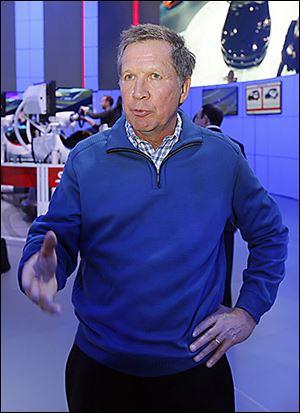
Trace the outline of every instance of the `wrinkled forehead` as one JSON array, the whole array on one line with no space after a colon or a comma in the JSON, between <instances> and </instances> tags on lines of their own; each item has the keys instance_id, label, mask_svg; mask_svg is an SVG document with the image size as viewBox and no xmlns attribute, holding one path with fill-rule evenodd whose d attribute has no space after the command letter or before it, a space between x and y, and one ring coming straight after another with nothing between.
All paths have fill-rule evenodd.
<instances>
[{"instance_id":1,"label":"wrinkled forehead","mask_svg":"<svg viewBox=\"0 0 300 413\"><path fill-rule=\"evenodd\" d=\"M121 62L123 66L128 60L136 59L140 60L141 58L146 59L162 59L166 60L171 61L171 46L168 42L161 40L143 40L145 41L140 41L129 44L125 49L122 55Z\"/></svg>"}]
</instances>

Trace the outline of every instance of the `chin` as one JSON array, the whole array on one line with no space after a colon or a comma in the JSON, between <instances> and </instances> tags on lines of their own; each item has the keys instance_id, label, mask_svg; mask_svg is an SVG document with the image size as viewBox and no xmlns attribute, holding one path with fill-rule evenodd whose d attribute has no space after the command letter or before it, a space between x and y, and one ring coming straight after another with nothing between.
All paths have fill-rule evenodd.
<instances>
[{"instance_id":1,"label":"chin","mask_svg":"<svg viewBox=\"0 0 300 413\"><path fill-rule=\"evenodd\" d=\"M138 120L133 120L131 123L129 120L129 122L135 130L142 131L140 132L146 131L144 132L151 131L153 128L153 126L147 121L143 119L136 119Z\"/></svg>"}]
</instances>

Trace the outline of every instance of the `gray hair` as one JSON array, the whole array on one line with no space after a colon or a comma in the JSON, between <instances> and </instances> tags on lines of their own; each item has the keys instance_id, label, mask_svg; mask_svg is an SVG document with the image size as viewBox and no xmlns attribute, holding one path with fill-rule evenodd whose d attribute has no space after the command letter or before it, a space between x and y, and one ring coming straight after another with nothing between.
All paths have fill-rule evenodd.
<instances>
[{"instance_id":1,"label":"gray hair","mask_svg":"<svg viewBox=\"0 0 300 413\"><path fill-rule=\"evenodd\" d=\"M117 63L119 76L121 75L121 60L127 46L131 44L148 40L160 40L168 42L171 47L171 56L173 65L178 75L180 85L184 84L184 81L191 77L196 61L195 56L185 45L185 41L183 37L167 27L151 24L141 24L136 26L132 26L128 29L123 31L121 34L121 40L118 49Z\"/></svg>"}]
</instances>

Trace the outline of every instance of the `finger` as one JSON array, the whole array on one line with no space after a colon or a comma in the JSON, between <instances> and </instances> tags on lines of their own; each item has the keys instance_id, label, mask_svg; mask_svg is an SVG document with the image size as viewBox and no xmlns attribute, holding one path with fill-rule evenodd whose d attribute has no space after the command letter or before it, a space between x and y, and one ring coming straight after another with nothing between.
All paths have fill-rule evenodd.
<instances>
[{"instance_id":1,"label":"finger","mask_svg":"<svg viewBox=\"0 0 300 413\"><path fill-rule=\"evenodd\" d=\"M213 339L201 352L194 357L193 358L194 361L197 362L201 361L204 358L209 354L218 348L219 344L217 344Z\"/></svg>"},{"instance_id":2,"label":"finger","mask_svg":"<svg viewBox=\"0 0 300 413\"><path fill-rule=\"evenodd\" d=\"M34 277L32 280L30 290L27 294L30 299L44 311L54 314L55 313L60 313L60 305L54 302L54 298L52 294L48 292L43 291L43 286L38 278Z\"/></svg>"},{"instance_id":3,"label":"finger","mask_svg":"<svg viewBox=\"0 0 300 413\"><path fill-rule=\"evenodd\" d=\"M26 294L30 299L32 301L36 304L38 304L40 297L40 293L39 282L37 278L36 277L32 277L31 281L30 279L30 284L28 288L25 291Z\"/></svg>"},{"instance_id":4,"label":"finger","mask_svg":"<svg viewBox=\"0 0 300 413\"><path fill-rule=\"evenodd\" d=\"M47 297L44 296L43 298L42 296L38 304L39 306L42 310L51 314L59 314L61 313L61 309L60 305L54 302L53 299L51 299Z\"/></svg>"},{"instance_id":5,"label":"finger","mask_svg":"<svg viewBox=\"0 0 300 413\"><path fill-rule=\"evenodd\" d=\"M216 320L216 319L214 315L211 315L206 318L196 326L192 334L193 337L197 337L198 336L203 332L211 327L211 326L215 324Z\"/></svg>"},{"instance_id":6,"label":"finger","mask_svg":"<svg viewBox=\"0 0 300 413\"><path fill-rule=\"evenodd\" d=\"M61 314L61 307L60 305L56 303L52 303L50 307L47 309L47 313L48 312L51 314L57 315Z\"/></svg>"},{"instance_id":7,"label":"finger","mask_svg":"<svg viewBox=\"0 0 300 413\"><path fill-rule=\"evenodd\" d=\"M210 368L214 366L221 358L232 345L232 343L228 340L224 340L222 343L213 354L211 358L206 362L206 366Z\"/></svg>"},{"instance_id":8,"label":"finger","mask_svg":"<svg viewBox=\"0 0 300 413\"><path fill-rule=\"evenodd\" d=\"M45 236L44 239L42 246L40 251L41 255L46 256L51 255L53 252L57 243L57 239L55 233L52 231L48 231Z\"/></svg>"},{"instance_id":9,"label":"finger","mask_svg":"<svg viewBox=\"0 0 300 413\"><path fill-rule=\"evenodd\" d=\"M199 348L207 344L213 340L217 335L218 333L214 327L213 327L209 329L203 334L199 337L193 342L191 344L189 347L190 351L193 352L197 351Z\"/></svg>"},{"instance_id":10,"label":"finger","mask_svg":"<svg viewBox=\"0 0 300 413\"><path fill-rule=\"evenodd\" d=\"M215 338L211 340L205 348L192 359L196 362L198 362L208 355L210 353L215 350L221 345L224 340L219 337L215 337Z\"/></svg>"},{"instance_id":11,"label":"finger","mask_svg":"<svg viewBox=\"0 0 300 413\"><path fill-rule=\"evenodd\" d=\"M55 277L55 275L57 264L57 259L55 249L57 243L56 234L52 231L48 231L45 237L40 251L37 259L33 266L36 276L42 278L44 282L48 282Z\"/></svg>"},{"instance_id":12,"label":"finger","mask_svg":"<svg viewBox=\"0 0 300 413\"><path fill-rule=\"evenodd\" d=\"M38 256L38 253L36 253L25 262L22 273L21 281L23 289L25 293L30 290L31 286L32 279L35 277L35 272L33 268L34 265L37 260Z\"/></svg>"}]
</instances>

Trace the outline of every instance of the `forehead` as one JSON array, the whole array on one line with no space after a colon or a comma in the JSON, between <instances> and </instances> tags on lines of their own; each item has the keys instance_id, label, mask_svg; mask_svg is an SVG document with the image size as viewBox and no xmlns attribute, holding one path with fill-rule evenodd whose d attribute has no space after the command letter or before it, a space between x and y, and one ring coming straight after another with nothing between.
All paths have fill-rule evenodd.
<instances>
[{"instance_id":1,"label":"forehead","mask_svg":"<svg viewBox=\"0 0 300 413\"><path fill-rule=\"evenodd\" d=\"M165 65L172 65L171 54L171 47L169 43L165 41L159 40L148 40L144 41L133 43L127 46L123 54L121 61L123 71L127 66L131 66L134 62L135 65L143 64L142 65L150 64Z\"/></svg>"}]
</instances>

